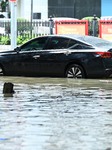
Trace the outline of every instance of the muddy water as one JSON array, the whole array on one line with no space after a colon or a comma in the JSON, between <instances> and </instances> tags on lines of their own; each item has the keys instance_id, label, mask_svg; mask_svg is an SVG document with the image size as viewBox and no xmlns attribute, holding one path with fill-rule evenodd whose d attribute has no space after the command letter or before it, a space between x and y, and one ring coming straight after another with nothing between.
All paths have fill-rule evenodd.
<instances>
[{"instance_id":1,"label":"muddy water","mask_svg":"<svg viewBox=\"0 0 112 150\"><path fill-rule=\"evenodd\" d=\"M112 80L81 80L49 78L36 78L0 77L0 150L104 150L112 148ZM15 94L11 95L2 95L3 84L6 82L12 82L14 85Z\"/></svg>"}]
</instances>

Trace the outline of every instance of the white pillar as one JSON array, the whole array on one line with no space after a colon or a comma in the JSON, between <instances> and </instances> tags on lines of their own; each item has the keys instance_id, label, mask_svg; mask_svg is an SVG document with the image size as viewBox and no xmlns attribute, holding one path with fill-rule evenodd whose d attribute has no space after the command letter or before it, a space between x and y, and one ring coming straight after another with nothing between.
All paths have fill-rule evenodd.
<instances>
[{"instance_id":1,"label":"white pillar","mask_svg":"<svg viewBox=\"0 0 112 150\"><path fill-rule=\"evenodd\" d=\"M13 49L17 47L17 3L15 2L11 2L11 49Z\"/></svg>"}]
</instances>

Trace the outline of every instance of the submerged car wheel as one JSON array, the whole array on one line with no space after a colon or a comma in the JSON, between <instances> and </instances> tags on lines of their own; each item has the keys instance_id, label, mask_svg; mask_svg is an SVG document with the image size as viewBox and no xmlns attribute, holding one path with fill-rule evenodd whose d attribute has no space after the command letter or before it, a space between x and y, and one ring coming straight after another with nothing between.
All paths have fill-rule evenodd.
<instances>
[{"instance_id":1,"label":"submerged car wheel","mask_svg":"<svg viewBox=\"0 0 112 150\"><path fill-rule=\"evenodd\" d=\"M74 64L70 66L69 66L66 72L66 77L69 78L85 78L85 74L83 69L80 65Z\"/></svg>"}]
</instances>

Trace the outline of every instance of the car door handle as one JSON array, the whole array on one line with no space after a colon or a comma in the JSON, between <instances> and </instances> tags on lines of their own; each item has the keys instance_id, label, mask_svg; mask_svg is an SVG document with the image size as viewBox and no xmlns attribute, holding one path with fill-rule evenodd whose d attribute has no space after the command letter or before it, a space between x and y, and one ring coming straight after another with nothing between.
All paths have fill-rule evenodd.
<instances>
[{"instance_id":1,"label":"car door handle","mask_svg":"<svg viewBox=\"0 0 112 150\"><path fill-rule=\"evenodd\" d=\"M41 55L37 55L33 56L34 59L38 59L40 56Z\"/></svg>"}]
</instances>

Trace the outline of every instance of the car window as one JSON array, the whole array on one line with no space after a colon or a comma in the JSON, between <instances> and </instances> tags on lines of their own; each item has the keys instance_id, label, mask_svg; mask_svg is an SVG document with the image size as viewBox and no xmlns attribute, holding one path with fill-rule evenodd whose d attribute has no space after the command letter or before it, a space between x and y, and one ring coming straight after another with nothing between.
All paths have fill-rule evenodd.
<instances>
[{"instance_id":1,"label":"car window","mask_svg":"<svg viewBox=\"0 0 112 150\"><path fill-rule=\"evenodd\" d=\"M46 37L40 37L42 38L37 38L32 40L28 42L22 46L21 47L21 51L26 51L39 50L43 50L46 44L48 38Z\"/></svg>"},{"instance_id":2,"label":"car window","mask_svg":"<svg viewBox=\"0 0 112 150\"><path fill-rule=\"evenodd\" d=\"M88 45L82 42L76 40L72 40L72 38L69 42L68 47L70 49L91 49L94 48L90 45Z\"/></svg>"},{"instance_id":3,"label":"car window","mask_svg":"<svg viewBox=\"0 0 112 150\"><path fill-rule=\"evenodd\" d=\"M58 37L52 37L49 42L47 48L48 49L62 49L67 48L69 41L69 39L68 38Z\"/></svg>"},{"instance_id":4,"label":"car window","mask_svg":"<svg viewBox=\"0 0 112 150\"><path fill-rule=\"evenodd\" d=\"M74 45L68 48L72 49L94 49L91 45L81 44L82 43L78 43Z\"/></svg>"},{"instance_id":5,"label":"car window","mask_svg":"<svg viewBox=\"0 0 112 150\"><path fill-rule=\"evenodd\" d=\"M69 41L68 48L73 46L78 43L76 42L78 41L70 39Z\"/></svg>"}]
</instances>

